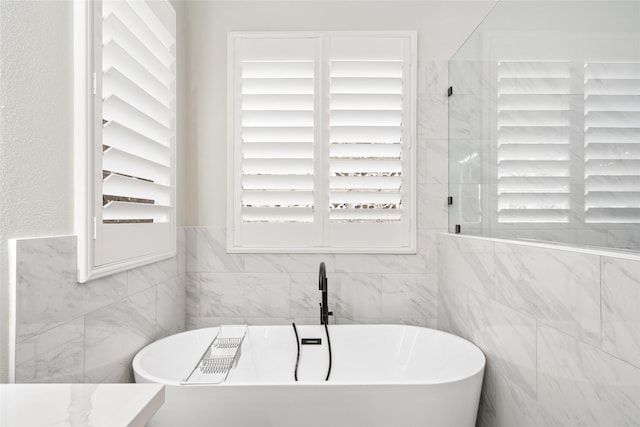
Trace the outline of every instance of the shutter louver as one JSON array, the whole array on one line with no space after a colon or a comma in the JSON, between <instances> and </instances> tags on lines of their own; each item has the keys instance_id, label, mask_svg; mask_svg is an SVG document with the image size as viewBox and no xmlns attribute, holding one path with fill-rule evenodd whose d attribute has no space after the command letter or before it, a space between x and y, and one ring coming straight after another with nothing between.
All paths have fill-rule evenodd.
<instances>
[{"instance_id":1,"label":"shutter louver","mask_svg":"<svg viewBox=\"0 0 640 427\"><path fill-rule=\"evenodd\" d=\"M498 66L498 134L497 139L498 223L565 223L569 221L570 203L570 107L569 103L570 85L570 63L565 61L499 61Z\"/></svg>"},{"instance_id":2,"label":"shutter louver","mask_svg":"<svg viewBox=\"0 0 640 427\"><path fill-rule=\"evenodd\" d=\"M247 222L312 222L314 213L313 176L314 172L314 60L256 60L246 59L241 62L241 183L242 221Z\"/></svg>"},{"instance_id":3,"label":"shutter louver","mask_svg":"<svg viewBox=\"0 0 640 427\"><path fill-rule=\"evenodd\" d=\"M103 199L102 221L106 223L169 223L173 215L172 175L173 147L175 136L174 112L175 108L175 34L173 9L162 2L103 0L102 5L102 106L103 127L102 132L103 155L102 159L103 175L102 189Z\"/></svg>"},{"instance_id":4,"label":"shutter louver","mask_svg":"<svg viewBox=\"0 0 640 427\"><path fill-rule=\"evenodd\" d=\"M585 90L585 223L640 223L640 63L615 63L589 62L585 65L584 85Z\"/></svg>"},{"instance_id":5,"label":"shutter louver","mask_svg":"<svg viewBox=\"0 0 640 427\"><path fill-rule=\"evenodd\" d=\"M329 119L330 123L329 148L329 187L330 220L344 222L396 222L401 220L402 211L403 91L403 59L395 57L390 59L360 60L339 59L330 61L330 98Z\"/></svg>"}]
</instances>

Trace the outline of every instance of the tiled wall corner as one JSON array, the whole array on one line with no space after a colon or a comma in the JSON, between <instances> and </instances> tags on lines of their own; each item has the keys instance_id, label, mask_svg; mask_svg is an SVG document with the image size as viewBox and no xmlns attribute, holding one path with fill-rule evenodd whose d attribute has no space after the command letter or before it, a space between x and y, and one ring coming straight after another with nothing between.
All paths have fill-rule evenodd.
<instances>
[{"instance_id":1,"label":"tiled wall corner","mask_svg":"<svg viewBox=\"0 0 640 427\"><path fill-rule=\"evenodd\" d=\"M488 357L478 422L479 426L539 426L562 425L611 426L640 424L640 375L637 308L640 302L640 260L590 254L573 249L550 248L447 234L437 236L439 249L439 324L442 329L464 336L480 347Z\"/></svg>"},{"instance_id":2,"label":"tiled wall corner","mask_svg":"<svg viewBox=\"0 0 640 427\"><path fill-rule=\"evenodd\" d=\"M15 292L16 298L16 359L15 374L16 382L115 382L132 381L131 360L137 351L157 338L184 330L186 318L186 233L178 231L178 256L132 270L80 284L76 280L76 236L49 237L15 240L16 275ZM181 261L185 266L181 271Z\"/></svg>"}]
</instances>

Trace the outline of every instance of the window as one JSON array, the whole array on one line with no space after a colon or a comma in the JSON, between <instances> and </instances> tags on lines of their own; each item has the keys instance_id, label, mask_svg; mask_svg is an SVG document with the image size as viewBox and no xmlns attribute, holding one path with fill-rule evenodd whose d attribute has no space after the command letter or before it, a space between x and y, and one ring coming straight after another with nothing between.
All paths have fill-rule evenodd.
<instances>
[{"instance_id":1,"label":"window","mask_svg":"<svg viewBox=\"0 0 640 427\"><path fill-rule=\"evenodd\" d=\"M75 3L76 57L76 225L78 237L78 278L81 282L168 257L175 253L175 46L175 12L169 1L105 0Z\"/></svg>"},{"instance_id":2,"label":"window","mask_svg":"<svg viewBox=\"0 0 640 427\"><path fill-rule=\"evenodd\" d=\"M585 108L584 112L585 128L585 223L640 223L640 62L587 62L585 66Z\"/></svg>"},{"instance_id":3,"label":"window","mask_svg":"<svg viewBox=\"0 0 640 427\"><path fill-rule=\"evenodd\" d=\"M370 252L415 253L415 122L416 34L404 32L321 32L317 33L233 33L229 35L229 138L230 142L229 241L229 251Z\"/></svg>"},{"instance_id":4,"label":"window","mask_svg":"<svg viewBox=\"0 0 640 427\"><path fill-rule=\"evenodd\" d=\"M571 141L570 100L571 86L570 65L569 61L499 61L498 66L498 128L497 141L498 223L568 223L570 215Z\"/></svg>"},{"instance_id":5,"label":"window","mask_svg":"<svg viewBox=\"0 0 640 427\"><path fill-rule=\"evenodd\" d=\"M570 61L523 61L498 61L498 139L498 223L560 223L627 224L640 222L640 101L640 62L584 62L583 74L575 67L572 73ZM571 82L579 77L584 83L584 103L579 106L584 109L584 134L581 123L571 116ZM572 139L577 142L572 153ZM584 194L578 190L584 183ZM570 194L572 181L574 195Z\"/></svg>"}]
</instances>

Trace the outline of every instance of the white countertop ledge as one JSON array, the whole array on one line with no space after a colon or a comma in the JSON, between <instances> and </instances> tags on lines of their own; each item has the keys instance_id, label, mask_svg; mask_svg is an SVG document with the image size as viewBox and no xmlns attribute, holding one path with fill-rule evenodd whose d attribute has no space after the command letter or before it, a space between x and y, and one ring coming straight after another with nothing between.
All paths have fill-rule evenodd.
<instances>
[{"instance_id":1,"label":"white countertop ledge","mask_svg":"<svg viewBox=\"0 0 640 427\"><path fill-rule=\"evenodd\" d=\"M160 384L0 384L0 427L53 427L80 426L103 427L143 427L162 405L165 399L164 386Z\"/></svg>"}]
</instances>

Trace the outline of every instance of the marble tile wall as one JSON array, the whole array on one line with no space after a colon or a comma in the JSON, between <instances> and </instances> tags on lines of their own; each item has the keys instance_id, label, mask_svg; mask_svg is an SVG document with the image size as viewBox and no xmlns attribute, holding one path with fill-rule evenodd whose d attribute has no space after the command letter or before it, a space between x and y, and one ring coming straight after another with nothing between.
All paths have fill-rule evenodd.
<instances>
[{"instance_id":1,"label":"marble tile wall","mask_svg":"<svg viewBox=\"0 0 640 427\"><path fill-rule=\"evenodd\" d=\"M465 337L480 347L488 358L478 420L480 426L628 426L640 424L640 281L640 260L613 253L595 254L569 248L545 248L534 245L439 233L437 238L439 251L438 298L439 325L442 329Z\"/></svg>"},{"instance_id":2,"label":"marble tile wall","mask_svg":"<svg viewBox=\"0 0 640 427\"><path fill-rule=\"evenodd\" d=\"M264 324L319 323L319 304L321 297L318 287L318 268L321 261L325 262L327 270L330 309L335 313L331 321L337 323L402 323L420 325L435 325L437 316L437 274L428 270L425 233L421 232L421 243L417 255L278 254L227 254L226 249L226 230L222 227L189 227L187 231L187 329L211 326L228 323Z\"/></svg>"},{"instance_id":3,"label":"marble tile wall","mask_svg":"<svg viewBox=\"0 0 640 427\"><path fill-rule=\"evenodd\" d=\"M403 323L435 326L437 317L437 233L447 231L448 223L447 197L448 193L448 148L447 109L448 61L420 60L418 66L417 181L418 187L418 253L414 255L280 254L227 254L226 249L226 227L187 227L187 328L197 328L229 322L239 322L251 324L269 324L297 322L304 323L317 323L319 318L318 266L322 260L326 263L329 282L329 306L334 312L333 322Z\"/></svg>"},{"instance_id":4,"label":"marble tile wall","mask_svg":"<svg viewBox=\"0 0 640 427\"><path fill-rule=\"evenodd\" d=\"M154 340L185 329L186 294L185 290L186 266L184 229L178 229L178 256L125 272L81 284L76 283L76 236L53 237L15 240L16 273L15 288L16 307L15 378L16 383L43 382L128 382L132 380L131 362L137 351Z\"/></svg>"}]
</instances>

